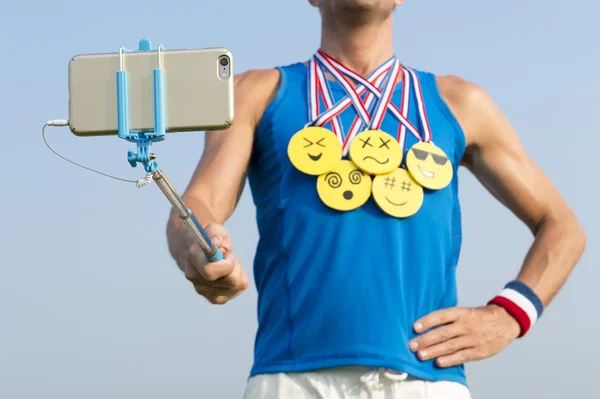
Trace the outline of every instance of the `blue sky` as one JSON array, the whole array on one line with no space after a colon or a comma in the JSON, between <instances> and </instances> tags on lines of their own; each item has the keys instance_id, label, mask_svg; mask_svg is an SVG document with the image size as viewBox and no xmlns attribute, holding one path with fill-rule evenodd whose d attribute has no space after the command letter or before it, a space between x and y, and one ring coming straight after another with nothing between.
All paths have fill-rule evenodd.
<instances>
[{"instance_id":1,"label":"blue sky","mask_svg":"<svg viewBox=\"0 0 600 399\"><path fill-rule=\"evenodd\" d=\"M319 14L304 1L170 1L88 2L57 0L50 2L3 2L0 13L0 118L3 122L0 250L0 397L8 399L51 398L241 398L251 361L256 321L256 292L253 283L245 294L225 307L215 307L198 297L168 256L164 231L169 205L155 185L140 189L96 175L63 162L44 147L39 130L47 119L68 118L67 64L78 53L115 51L122 45L134 49L142 36L168 48L228 47L236 58L236 72L291 63L308 58L319 47ZM596 305L600 300L598 261L597 158L600 99L598 3L592 1L522 0L518 2L409 1L396 12L395 49L403 63L440 74L455 74L484 86L514 124L531 156L542 166L580 216L588 233L588 249L571 279L529 336L493 359L468 365L468 376L475 396L489 399L585 397L596 390L598 356ZM516 274L531 240L528 230L490 196L467 171L460 170L460 186L464 218L464 244L459 269L460 304L468 307L482 304ZM142 169L131 169L125 158L130 145L115 138L80 139L64 128L47 130L50 142L61 152L92 167L133 179L144 176ZM180 192L184 189L202 151L203 133L175 134L154 147L162 168ZM251 196L247 190L227 226L233 235L235 249L250 274L257 235Z\"/></svg>"}]
</instances>

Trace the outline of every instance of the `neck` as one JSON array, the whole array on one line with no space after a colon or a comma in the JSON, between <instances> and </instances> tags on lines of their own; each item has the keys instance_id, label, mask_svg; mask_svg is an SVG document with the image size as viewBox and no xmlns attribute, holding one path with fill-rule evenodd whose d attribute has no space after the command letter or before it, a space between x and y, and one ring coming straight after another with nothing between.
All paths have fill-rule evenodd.
<instances>
[{"instance_id":1,"label":"neck","mask_svg":"<svg viewBox=\"0 0 600 399\"><path fill-rule=\"evenodd\" d=\"M374 23L355 24L351 25L342 21L323 18L322 27L322 33L321 50L337 60L347 67L365 77L394 54L392 34L393 26L392 15L385 20Z\"/></svg>"}]
</instances>

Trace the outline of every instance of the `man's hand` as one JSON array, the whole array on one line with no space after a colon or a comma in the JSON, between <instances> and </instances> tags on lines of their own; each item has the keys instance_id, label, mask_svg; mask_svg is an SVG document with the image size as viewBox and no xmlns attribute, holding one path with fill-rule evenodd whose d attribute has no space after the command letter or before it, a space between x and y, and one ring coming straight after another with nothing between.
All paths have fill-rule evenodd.
<instances>
[{"instance_id":1,"label":"man's hand","mask_svg":"<svg viewBox=\"0 0 600 399\"><path fill-rule=\"evenodd\" d=\"M199 245L195 244L181 257L181 267L187 279L193 283L197 293L204 297L213 304L223 304L240 295L248 286L248 279L245 270L233 252L231 240L228 231L220 224L209 224L205 229L209 237L212 237L213 243L221 250L225 259L218 262L209 262Z\"/></svg>"},{"instance_id":2,"label":"man's hand","mask_svg":"<svg viewBox=\"0 0 600 399\"><path fill-rule=\"evenodd\" d=\"M436 364L440 367L451 367L475 360L481 360L492 356L500 352L520 335L520 327L516 320L501 307L494 305L476 308L449 308L433 312L419 320L413 325L416 333L428 332L412 340L409 345L412 351L417 353L418 357L423 360L437 359Z\"/></svg>"}]
</instances>

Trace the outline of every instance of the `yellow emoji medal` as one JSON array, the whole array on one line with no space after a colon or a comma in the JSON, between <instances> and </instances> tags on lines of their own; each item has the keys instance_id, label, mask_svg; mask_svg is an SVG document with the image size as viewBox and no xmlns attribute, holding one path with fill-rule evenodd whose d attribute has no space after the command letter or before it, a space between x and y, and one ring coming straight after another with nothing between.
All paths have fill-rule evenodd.
<instances>
[{"instance_id":1,"label":"yellow emoji medal","mask_svg":"<svg viewBox=\"0 0 600 399\"><path fill-rule=\"evenodd\" d=\"M288 145L288 156L294 167L305 174L317 176L328 172L336 168L342 158L343 133L339 115L345 108L336 103L334 107L331 95L322 71L313 56L309 62L308 91L309 124L292 136ZM325 105L328 109L325 113L320 114L319 92L321 94ZM330 122L334 132L322 127Z\"/></svg>"},{"instance_id":2,"label":"yellow emoji medal","mask_svg":"<svg viewBox=\"0 0 600 399\"><path fill-rule=\"evenodd\" d=\"M414 215L420 208L424 199L424 192L422 186L404 169L399 167L387 174L375 176L372 187L373 198L382 211L393 217L404 218ZM407 128L409 128L414 135L417 129L408 121L408 113L410 101L410 88L411 82L407 73L403 69L403 89L400 110L400 115L395 115L399 120L399 124L397 140L400 150L403 154Z\"/></svg>"},{"instance_id":3,"label":"yellow emoji medal","mask_svg":"<svg viewBox=\"0 0 600 399\"><path fill-rule=\"evenodd\" d=\"M309 175L320 175L334 169L341 160L342 156L342 147L335 135L329 130L322 127L313 126L309 126L296 133L291 139L288 145L288 155L291 162L299 171Z\"/></svg>"},{"instance_id":4,"label":"yellow emoji medal","mask_svg":"<svg viewBox=\"0 0 600 399\"><path fill-rule=\"evenodd\" d=\"M421 123L423 127L423 135L422 140L411 147L406 156L406 166L412 177L424 187L433 190L437 190L445 188L451 181L454 173L452 164L447 156L442 149L433 144L431 129L427 117L422 93L419 81L415 72L410 69L406 69L414 81L416 97Z\"/></svg>"},{"instance_id":5,"label":"yellow emoji medal","mask_svg":"<svg viewBox=\"0 0 600 399\"><path fill-rule=\"evenodd\" d=\"M405 218L414 215L420 208L424 199L424 192L422 186L412 178L412 176L404 168L397 168L392 172L385 175L381 175L375 176L372 186L372 192L374 200L378 205L386 214L399 218Z\"/></svg>"},{"instance_id":6,"label":"yellow emoji medal","mask_svg":"<svg viewBox=\"0 0 600 399\"><path fill-rule=\"evenodd\" d=\"M358 208L365 204L371 195L372 180L370 176L359 170L351 160L342 160L334 170L320 176L317 181L317 187L318 195L325 205L333 209L341 211L350 211Z\"/></svg>"}]
</instances>

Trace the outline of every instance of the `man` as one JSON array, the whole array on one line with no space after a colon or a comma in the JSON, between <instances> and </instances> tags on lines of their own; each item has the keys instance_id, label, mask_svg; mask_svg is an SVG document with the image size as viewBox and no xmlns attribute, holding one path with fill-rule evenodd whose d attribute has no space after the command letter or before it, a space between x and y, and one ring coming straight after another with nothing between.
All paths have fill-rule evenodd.
<instances>
[{"instance_id":1,"label":"man","mask_svg":"<svg viewBox=\"0 0 600 399\"><path fill-rule=\"evenodd\" d=\"M310 73L305 62L282 68L250 71L235 77L236 122L228 131L207 134L203 157L183 197L225 255L225 260L209 264L175 216L170 219L167 230L172 255L198 293L214 304L223 304L240 295L249 285L245 270L234 254L233 239L222 225L234 211L248 175L255 204L260 237L254 267L259 299L255 360L245 397L250 398L360 398L365 397L470 398L462 364L494 356L519 337L525 334L562 286L581 255L585 245L585 235L575 215L545 175L526 154L510 124L482 88L454 76L435 76L422 72L399 74L391 103L401 104L404 86L415 90L407 106L405 127L418 126L416 134L425 137L429 125L438 152L436 160L455 171L450 184L441 189L421 188L418 180L406 177L401 188L422 190L424 199L415 215L392 217L378 207L375 189L378 176L373 176L373 199L349 211L333 210L317 189L317 178L296 169L285 152L294 134L312 122L306 115L311 99L306 90ZM517 278L488 304L474 309L456 307L455 269L460 245L460 211L457 195L456 168L466 166L496 198L529 227L535 238ZM365 78L393 55L392 32L394 10L403 0L309 0L322 16L322 55ZM328 83L317 87L331 86L335 102L347 97L334 69L325 70ZM388 117L380 127L388 132L400 124ZM411 149L403 154L407 164L420 153ZM419 142L408 133L405 150ZM389 178L385 188L400 187ZM357 198L345 191L344 199ZM427 160L428 153L421 151L421 159ZM364 180L369 173L359 172Z\"/></svg>"}]
</instances>

